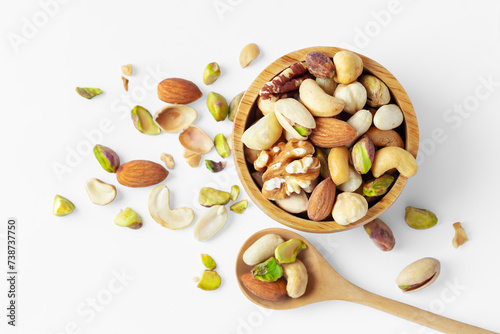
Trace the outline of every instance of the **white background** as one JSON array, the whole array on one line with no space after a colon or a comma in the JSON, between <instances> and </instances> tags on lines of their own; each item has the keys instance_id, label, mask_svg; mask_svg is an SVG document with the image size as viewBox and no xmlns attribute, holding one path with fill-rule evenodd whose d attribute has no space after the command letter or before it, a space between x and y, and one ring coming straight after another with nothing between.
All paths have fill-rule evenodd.
<instances>
[{"instance_id":1,"label":"white background","mask_svg":"<svg viewBox=\"0 0 500 334\"><path fill-rule=\"evenodd\" d=\"M203 243L194 240L192 226L176 232L162 227L150 217L146 204L151 188L133 189L120 186L113 175L104 172L89 149L91 139L114 149L123 161L146 159L158 162L162 151L173 155L177 165L165 181L172 192L172 207L192 206L198 216L205 210L196 202L199 189L205 185L227 190L238 181L231 158L225 172L211 175L202 165L192 170L182 157L182 148L175 134L143 135L134 128L128 113L137 103L154 112L164 105L157 97L156 84L165 77L182 77L197 83L205 96L191 105L199 111L197 123L213 138L218 132L231 133L231 121L216 123L205 106L206 95L213 90L229 99L246 88L269 63L290 51L317 45L348 47L381 63L398 78L412 100L420 125L419 173L409 181L398 201L380 217L391 226L397 241L394 251L383 253L374 246L362 228L337 234L321 235L303 233L344 277L372 292L500 333L500 291L498 287L500 243L498 172L500 163L498 144L500 74L498 64L500 45L500 4L496 1L402 1L391 5L391 1L251 1L247 0L169 1L2 1L0 10L1 174L0 272L5 272L7 217L17 217L19 228L18 328L6 326L7 285L2 273L0 283L0 333L61 333L307 333L436 333L368 307L342 302L325 302L289 311L266 311L249 302L238 289L234 272L236 253L245 239L259 229L282 226L264 215L252 202L243 216L230 213L227 225L214 239ZM427 255L441 260L442 274L433 285L415 294L402 295L393 280L406 265ZM91 203L82 185L91 176L116 185L119 193L115 201L104 208ZM216 291L204 292L191 279L202 272L200 253L212 254L224 284ZM410 229L403 220L406 205L431 209L440 219L434 228L422 231ZM145 219L143 228L135 231L113 225L115 214L129 205ZM78 208L68 217L54 217L51 212L54 194L66 195ZM252 41L262 49L259 59L243 70L237 61L241 48ZM204 65L216 60L223 70L219 80L209 88L201 82ZM452 248L453 222L461 221L471 241L458 249ZM75 86L99 87L106 93L89 101L75 94ZM128 94L122 89L120 66L129 62L135 67ZM90 302L96 298L98 311L91 311ZM58 173L53 168L64 165L67 169ZM215 150L206 157L218 160ZM124 283L115 279L125 274ZM239 199L249 199L243 192Z\"/></svg>"}]
</instances>

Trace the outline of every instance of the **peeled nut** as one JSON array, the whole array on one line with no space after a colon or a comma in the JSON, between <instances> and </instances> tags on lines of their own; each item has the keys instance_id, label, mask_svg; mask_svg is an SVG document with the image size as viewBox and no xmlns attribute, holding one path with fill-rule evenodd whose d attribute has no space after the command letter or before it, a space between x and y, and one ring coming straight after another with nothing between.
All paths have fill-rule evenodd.
<instances>
[{"instance_id":1,"label":"peeled nut","mask_svg":"<svg viewBox=\"0 0 500 334\"><path fill-rule=\"evenodd\" d=\"M165 185L159 185L152 189L149 199L149 211L154 220L164 227L175 230L184 228L188 226L193 222L195 215L192 209L187 207L183 207L176 209L171 209L169 203L170 191Z\"/></svg>"},{"instance_id":2,"label":"peeled nut","mask_svg":"<svg viewBox=\"0 0 500 334\"><path fill-rule=\"evenodd\" d=\"M334 66L335 64L336 73L334 77L335 81L342 84L349 84L357 80L357 79L361 74L363 70L363 62L361 58L356 54L350 51L340 51L335 54L333 58Z\"/></svg>"},{"instance_id":3,"label":"peeled nut","mask_svg":"<svg viewBox=\"0 0 500 334\"><path fill-rule=\"evenodd\" d=\"M236 201L240 193L240 190L238 186L236 185L234 185L231 187L230 196L231 201Z\"/></svg>"},{"instance_id":4,"label":"peeled nut","mask_svg":"<svg viewBox=\"0 0 500 334\"><path fill-rule=\"evenodd\" d=\"M338 224L343 225L347 225L357 221L365 216L368 210L368 204L366 200L362 195L355 193L347 192L343 192L337 196L337 198L333 208L332 214L334 219Z\"/></svg>"},{"instance_id":5,"label":"peeled nut","mask_svg":"<svg viewBox=\"0 0 500 334\"><path fill-rule=\"evenodd\" d=\"M411 227L415 229L427 229L432 227L437 224L438 220L437 216L435 214L428 210L415 208L411 206L407 206L405 212L405 220L407 224Z\"/></svg>"},{"instance_id":6,"label":"peeled nut","mask_svg":"<svg viewBox=\"0 0 500 334\"><path fill-rule=\"evenodd\" d=\"M247 67L260 53L260 51L257 45L253 43L250 43L245 46L241 51L239 61L242 68Z\"/></svg>"},{"instance_id":7,"label":"peeled nut","mask_svg":"<svg viewBox=\"0 0 500 334\"><path fill-rule=\"evenodd\" d=\"M207 65L204 70L203 75L203 80L206 85L210 85L216 81L220 75L220 69L219 65L215 62L212 62Z\"/></svg>"},{"instance_id":8,"label":"peeled nut","mask_svg":"<svg viewBox=\"0 0 500 334\"><path fill-rule=\"evenodd\" d=\"M388 130L396 128L402 124L404 118L401 109L395 104L389 104L381 107L377 110L373 118L373 122L376 127L381 130Z\"/></svg>"},{"instance_id":9,"label":"peeled nut","mask_svg":"<svg viewBox=\"0 0 500 334\"><path fill-rule=\"evenodd\" d=\"M201 278L197 286L199 288L203 290L207 290L208 291L217 289L221 284L221 279L218 273L214 271L210 270L204 270Z\"/></svg>"},{"instance_id":10,"label":"peeled nut","mask_svg":"<svg viewBox=\"0 0 500 334\"><path fill-rule=\"evenodd\" d=\"M160 157L160 160L163 161L167 168L172 169L174 169L175 165L173 158L170 154L162 153Z\"/></svg>"},{"instance_id":11,"label":"peeled nut","mask_svg":"<svg viewBox=\"0 0 500 334\"><path fill-rule=\"evenodd\" d=\"M251 272L253 278L266 282L274 282L281 278L283 274L283 270L281 266L274 257L270 257L270 258L263 262L258 264L253 268Z\"/></svg>"},{"instance_id":12,"label":"peeled nut","mask_svg":"<svg viewBox=\"0 0 500 334\"><path fill-rule=\"evenodd\" d=\"M205 212L198 220L195 224L194 229L194 236L196 240L200 241L204 241L208 240L214 236L223 228L227 221L228 216L227 211L223 205L214 205Z\"/></svg>"},{"instance_id":13,"label":"peeled nut","mask_svg":"<svg viewBox=\"0 0 500 334\"><path fill-rule=\"evenodd\" d=\"M116 173L120 165L120 160L117 154L111 149L105 146L97 144L94 148L93 151L96 158L104 169L108 172L112 173Z\"/></svg>"},{"instance_id":14,"label":"peeled nut","mask_svg":"<svg viewBox=\"0 0 500 334\"><path fill-rule=\"evenodd\" d=\"M74 204L68 199L62 196L58 195L56 195L54 199L53 210L53 214L60 217L65 216L73 212L75 208Z\"/></svg>"},{"instance_id":15,"label":"peeled nut","mask_svg":"<svg viewBox=\"0 0 500 334\"><path fill-rule=\"evenodd\" d=\"M208 187L204 187L200 189L199 196L199 202L202 206L209 207L216 205L224 205L228 203L231 197L229 193Z\"/></svg>"},{"instance_id":16,"label":"peeled nut","mask_svg":"<svg viewBox=\"0 0 500 334\"><path fill-rule=\"evenodd\" d=\"M212 257L207 254L201 254L201 259L203 264L208 270L212 270L216 268L216 264Z\"/></svg>"},{"instance_id":17,"label":"peeled nut","mask_svg":"<svg viewBox=\"0 0 500 334\"><path fill-rule=\"evenodd\" d=\"M131 76L132 74L132 65L130 64L126 64L128 65L123 65L121 66L121 70L124 75Z\"/></svg>"},{"instance_id":18,"label":"peeled nut","mask_svg":"<svg viewBox=\"0 0 500 334\"><path fill-rule=\"evenodd\" d=\"M405 293L417 291L429 285L435 281L439 275L440 271L440 262L434 258L427 257L414 262L406 267L398 276L396 280L396 283L401 290Z\"/></svg>"},{"instance_id":19,"label":"peeled nut","mask_svg":"<svg viewBox=\"0 0 500 334\"><path fill-rule=\"evenodd\" d=\"M462 245L469 240L463 228L462 227L460 222L457 222L453 224L453 226L455 230L455 235L452 242L454 248L457 248Z\"/></svg>"},{"instance_id":20,"label":"peeled nut","mask_svg":"<svg viewBox=\"0 0 500 334\"><path fill-rule=\"evenodd\" d=\"M283 238L281 236L274 234L266 234L252 244L244 253L242 258L245 263L250 266L258 264L272 256L274 256L275 249L284 242Z\"/></svg>"},{"instance_id":21,"label":"peeled nut","mask_svg":"<svg viewBox=\"0 0 500 334\"><path fill-rule=\"evenodd\" d=\"M371 140L367 136L363 136L360 140L358 140L351 150L351 158L353 166L358 173L362 174L366 174L370 169L372 165L374 158L375 152L375 148Z\"/></svg>"},{"instance_id":22,"label":"peeled nut","mask_svg":"<svg viewBox=\"0 0 500 334\"><path fill-rule=\"evenodd\" d=\"M243 200L233 204L230 206L230 210L236 213L240 214L244 212L248 206L248 202L247 200Z\"/></svg>"},{"instance_id":23,"label":"peeled nut","mask_svg":"<svg viewBox=\"0 0 500 334\"><path fill-rule=\"evenodd\" d=\"M367 94L366 90L360 82L355 82L346 85L344 84L339 84L336 89L334 93L334 97L343 100L345 103L343 110L349 114L353 114L358 111L362 109L365 105L367 100Z\"/></svg>"},{"instance_id":24,"label":"peeled nut","mask_svg":"<svg viewBox=\"0 0 500 334\"><path fill-rule=\"evenodd\" d=\"M387 104L391 101L391 96L388 88L381 80L374 76L369 74L364 74L359 77L359 82L363 85L366 90L367 96L367 104L372 107L379 107Z\"/></svg>"},{"instance_id":25,"label":"peeled nut","mask_svg":"<svg viewBox=\"0 0 500 334\"><path fill-rule=\"evenodd\" d=\"M394 177L388 174L385 174L371 181L367 182L363 185L363 193L365 196L372 197L382 196L382 195L386 194L389 188L392 184L394 180Z\"/></svg>"},{"instance_id":26,"label":"peeled nut","mask_svg":"<svg viewBox=\"0 0 500 334\"><path fill-rule=\"evenodd\" d=\"M230 121L234 121L235 116L242 98L245 92L245 90L234 97L231 101L229 105L228 118Z\"/></svg>"},{"instance_id":27,"label":"peeled nut","mask_svg":"<svg viewBox=\"0 0 500 334\"><path fill-rule=\"evenodd\" d=\"M151 135L156 135L160 134L161 130L154 121L149 111L141 106L137 105L132 109L131 113L131 117L134 125L138 131L144 134Z\"/></svg>"},{"instance_id":28,"label":"peeled nut","mask_svg":"<svg viewBox=\"0 0 500 334\"><path fill-rule=\"evenodd\" d=\"M411 177L415 175L417 171L418 167L415 157L407 151L399 147L391 147L382 148L376 151L374 159L372 166L371 171L374 177L378 178L383 174L393 168L396 168L400 174L406 177Z\"/></svg>"},{"instance_id":29,"label":"peeled nut","mask_svg":"<svg viewBox=\"0 0 500 334\"><path fill-rule=\"evenodd\" d=\"M278 261L278 262L283 264L286 263L290 263L295 261L298 254L301 250L306 249L306 244L302 240L298 239L290 239L276 247L275 252L275 257Z\"/></svg>"},{"instance_id":30,"label":"peeled nut","mask_svg":"<svg viewBox=\"0 0 500 334\"><path fill-rule=\"evenodd\" d=\"M122 211L116 216L114 221L116 225L130 228L131 229L138 229L142 227L143 223L141 216L137 213L128 207L126 209Z\"/></svg>"},{"instance_id":31,"label":"peeled nut","mask_svg":"<svg viewBox=\"0 0 500 334\"><path fill-rule=\"evenodd\" d=\"M326 93L318 84L314 79L307 79L302 82L299 88L300 99L314 117L329 117L337 115L345 109L345 104L344 100Z\"/></svg>"},{"instance_id":32,"label":"peeled nut","mask_svg":"<svg viewBox=\"0 0 500 334\"><path fill-rule=\"evenodd\" d=\"M272 147L273 145L281 136L283 128L278 121L274 112L268 114L263 117L258 121L247 129L243 134L241 138L242 143L246 145L249 148L255 150L266 150Z\"/></svg>"},{"instance_id":33,"label":"peeled nut","mask_svg":"<svg viewBox=\"0 0 500 334\"><path fill-rule=\"evenodd\" d=\"M291 263L283 264L283 274L287 281L287 285L286 287L288 296L292 298L297 298L302 296L306 291L308 281L308 277L307 270L304 264L300 260L296 259L295 261Z\"/></svg>"},{"instance_id":34,"label":"peeled nut","mask_svg":"<svg viewBox=\"0 0 500 334\"><path fill-rule=\"evenodd\" d=\"M215 146L216 150L218 153L222 158L228 158L231 152L228 143L224 134L220 133L215 136L214 141Z\"/></svg>"},{"instance_id":35,"label":"peeled nut","mask_svg":"<svg viewBox=\"0 0 500 334\"><path fill-rule=\"evenodd\" d=\"M206 159L205 160L205 164L208 170L212 172L213 173L217 173L221 171L226 167L227 163L226 161L221 161L217 162L212 160Z\"/></svg>"},{"instance_id":36,"label":"peeled nut","mask_svg":"<svg viewBox=\"0 0 500 334\"><path fill-rule=\"evenodd\" d=\"M382 220L377 218L363 226L365 230L373 242L380 250L384 251L388 251L392 250L395 244L395 239L391 230Z\"/></svg>"},{"instance_id":37,"label":"peeled nut","mask_svg":"<svg viewBox=\"0 0 500 334\"><path fill-rule=\"evenodd\" d=\"M210 92L207 97L207 100L206 104L210 112L214 118L217 122L222 121L227 117L229 109L226 99L220 94L214 92Z\"/></svg>"},{"instance_id":38,"label":"peeled nut","mask_svg":"<svg viewBox=\"0 0 500 334\"><path fill-rule=\"evenodd\" d=\"M110 203L115 199L116 195L116 188L114 185L108 184L100 180L95 178L90 178L85 184L85 188L90 199L94 204L101 205L106 205Z\"/></svg>"},{"instance_id":39,"label":"peeled nut","mask_svg":"<svg viewBox=\"0 0 500 334\"><path fill-rule=\"evenodd\" d=\"M164 131L168 133L176 133L180 132L186 128L190 125L196 120L198 115L197 111L193 108L189 106L178 104L173 104L167 106L156 112L154 116L154 120L159 127Z\"/></svg>"},{"instance_id":40,"label":"peeled nut","mask_svg":"<svg viewBox=\"0 0 500 334\"><path fill-rule=\"evenodd\" d=\"M76 90L79 95L87 99L91 99L98 95L102 94L103 92L101 89L97 88L85 88L77 87Z\"/></svg>"}]
</instances>

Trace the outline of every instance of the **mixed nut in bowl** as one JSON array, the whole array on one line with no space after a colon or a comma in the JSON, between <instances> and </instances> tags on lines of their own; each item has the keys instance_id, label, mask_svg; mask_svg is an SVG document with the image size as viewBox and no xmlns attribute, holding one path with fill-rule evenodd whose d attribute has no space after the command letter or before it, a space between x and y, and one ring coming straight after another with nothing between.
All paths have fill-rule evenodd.
<instances>
[{"instance_id":1,"label":"mixed nut in bowl","mask_svg":"<svg viewBox=\"0 0 500 334\"><path fill-rule=\"evenodd\" d=\"M255 79L242 98L234 121L233 141L235 162L240 180L254 203L270 217L286 226L306 232L328 233L349 229L370 222L392 205L402 190L408 178L417 172L418 128L416 117L410 100L403 88L390 72L371 59L347 50L333 47L312 47L290 53L274 61Z\"/></svg>"}]
</instances>

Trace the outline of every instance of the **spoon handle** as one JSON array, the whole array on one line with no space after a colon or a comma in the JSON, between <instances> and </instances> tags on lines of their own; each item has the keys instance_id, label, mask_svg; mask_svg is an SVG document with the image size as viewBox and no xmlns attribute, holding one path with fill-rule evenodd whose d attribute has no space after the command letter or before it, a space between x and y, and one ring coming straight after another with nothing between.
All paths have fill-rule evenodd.
<instances>
[{"instance_id":1,"label":"spoon handle","mask_svg":"<svg viewBox=\"0 0 500 334\"><path fill-rule=\"evenodd\" d=\"M399 317L419 324L445 333L456 334L456 333L479 334L500 334L441 316L415 307L399 302L377 295L357 287L359 290L351 294L347 301L355 302L369 306Z\"/></svg>"}]
</instances>

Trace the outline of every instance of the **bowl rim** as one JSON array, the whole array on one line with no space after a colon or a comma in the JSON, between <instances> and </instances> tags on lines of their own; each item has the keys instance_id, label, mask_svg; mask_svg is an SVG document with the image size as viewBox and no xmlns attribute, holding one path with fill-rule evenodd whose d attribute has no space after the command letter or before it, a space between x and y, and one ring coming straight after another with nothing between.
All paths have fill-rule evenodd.
<instances>
[{"instance_id":1,"label":"bowl rim","mask_svg":"<svg viewBox=\"0 0 500 334\"><path fill-rule=\"evenodd\" d=\"M261 87L289 66L300 61L305 61L306 54L313 51L320 51L332 58L339 51L353 51L337 47L324 46L310 47L291 52L275 60L260 73L245 92L240 103L234 120L233 131L233 156L238 176L245 190L255 204L268 216L281 224L300 231L314 233L332 233L351 229L366 224L379 216L396 201L408 179L400 174L391 189L380 201L370 208L365 216L359 220L348 225L340 225L333 220L316 222L296 216L280 208L269 200L265 198L250 174L245 157L243 144L241 141L241 137L246 128L248 117L258 98ZM363 59L363 71L372 74L384 82L388 87L394 101L400 108L404 114L405 149L415 157L417 156L419 141L419 136L417 120L411 101L399 81L385 68L375 61L361 54L354 52Z\"/></svg>"}]
</instances>

